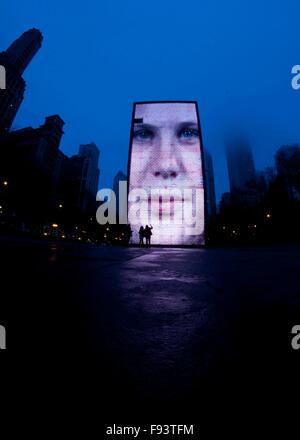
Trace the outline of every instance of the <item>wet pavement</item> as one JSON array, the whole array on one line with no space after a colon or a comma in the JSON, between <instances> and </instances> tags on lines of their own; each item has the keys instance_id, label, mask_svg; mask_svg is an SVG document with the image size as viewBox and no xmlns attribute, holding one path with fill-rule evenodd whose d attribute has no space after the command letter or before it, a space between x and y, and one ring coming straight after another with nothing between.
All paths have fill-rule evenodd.
<instances>
[{"instance_id":1,"label":"wet pavement","mask_svg":"<svg viewBox=\"0 0 300 440\"><path fill-rule=\"evenodd\" d=\"M292 383L296 374L300 354L291 349L291 326L300 323L300 247L294 246L221 249L156 248L123 248L25 240L1 239L2 286L6 286L1 298L0 323L4 323L7 329L9 351L15 356L15 362L30 370L32 385L41 374L46 379L56 374L73 388L87 387L108 404L133 405L172 405L182 408L191 407L205 395L222 390L255 390L270 389L278 391Z\"/></svg>"}]
</instances>

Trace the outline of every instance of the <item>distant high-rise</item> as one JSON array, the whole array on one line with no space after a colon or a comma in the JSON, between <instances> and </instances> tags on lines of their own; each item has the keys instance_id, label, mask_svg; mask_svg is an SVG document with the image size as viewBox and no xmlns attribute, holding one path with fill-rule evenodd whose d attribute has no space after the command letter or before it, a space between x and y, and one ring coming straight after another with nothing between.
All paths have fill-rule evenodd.
<instances>
[{"instance_id":1,"label":"distant high-rise","mask_svg":"<svg viewBox=\"0 0 300 440\"><path fill-rule=\"evenodd\" d=\"M100 153L98 148L94 142L84 145L80 145L79 150L78 157L84 159L83 180L85 190L91 192L94 196L97 192L98 188L98 184L100 171L98 167L99 157Z\"/></svg>"},{"instance_id":2,"label":"distant high-rise","mask_svg":"<svg viewBox=\"0 0 300 440\"><path fill-rule=\"evenodd\" d=\"M207 215L212 216L216 214L216 201L215 190L214 175L213 162L211 154L206 150L204 150L204 159L205 171L206 193Z\"/></svg>"},{"instance_id":3,"label":"distant high-rise","mask_svg":"<svg viewBox=\"0 0 300 440\"><path fill-rule=\"evenodd\" d=\"M96 208L96 196L98 189L99 173L100 175L98 164L100 152L96 144L92 142L91 144L80 145L78 155L73 156L65 162L62 178L65 180L64 185L68 190L66 197L77 210L86 213L94 213Z\"/></svg>"},{"instance_id":4,"label":"distant high-rise","mask_svg":"<svg viewBox=\"0 0 300 440\"><path fill-rule=\"evenodd\" d=\"M275 155L275 162L276 166L277 174L281 181L283 182L287 192L290 199L300 201L300 182L299 178L300 174L300 145L285 145L280 147L277 151Z\"/></svg>"},{"instance_id":5,"label":"distant high-rise","mask_svg":"<svg viewBox=\"0 0 300 440\"><path fill-rule=\"evenodd\" d=\"M24 71L41 46L43 37L40 31L36 29L32 29L23 33L18 39L14 41L6 51L0 53L0 65L4 66L6 73L6 89L0 90L0 133L5 133L10 129L19 108L23 100L26 85L22 75Z\"/></svg>"},{"instance_id":6,"label":"distant high-rise","mask_svg":"<svg viewBox=\"0 0 300 440\"><path fill-rule=\"evenodd\" d=\"M127 176L121 171L117 171L119 172L115 175L113 185L113 189L116 196L116 208L118 214L119 212L119 202L120 204L119 195L119 183L123 181L127 181ZM121 200L121 208L124 210L126 210L127 200L127 198L123 200Z\"/></svg>"},{"instance_id":7,"label":"distant high-rise","mask_svg":"<svg viewBox=\"0 0 300 440\"><path fill-rule=\"evenodd\" d=\"M265 167L265 168L261 173L262 176L264 180L266 186L269 187L272 182L274 182L276 175L276 173L275 168L274 168L270 166L269 167Z\"/></svg>"},{"instance_id":8,"label":"distant high-rise","mask_svg":"<svg viewBox=\"0 0 300 440\"><path fill-rule=\"evenodd\" d=\"M230 187L231 192L237 189L241 189L245 188L246 184L256 179L256 175L252 151L250 146L247 141L243 140L239 141L235 141L226 147L226 152L228 171Z\"/></svg>"}]
</instances>

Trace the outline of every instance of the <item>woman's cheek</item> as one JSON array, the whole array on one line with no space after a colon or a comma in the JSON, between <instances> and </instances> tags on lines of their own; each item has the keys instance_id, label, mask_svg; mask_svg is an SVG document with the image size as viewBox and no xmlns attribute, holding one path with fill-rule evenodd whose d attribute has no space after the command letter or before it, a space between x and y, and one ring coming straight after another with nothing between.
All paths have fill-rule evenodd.
<instances>
[{"instance_id":1,"label":"woman's cheek","mask_svg":"<svg viewBox=\"0 0 300 440\"><path fill-rule=\"evenodd\" d=\"M151 158L150 149L148 148L142 148L144 149L140 149L137 154L137 166L141 171L146 172L151 166Z\"/></svg>"},{"instance_id":2,"label":"woman's cheek","mask_svg":"<svg viewBox=\"0 0 300 440\"><path fill-rule=\"evenodd\" d=\"M140 186L144 179L149 168L151 168L150 161L151 161L151 157L150 153L147 149L134 146L132 149L131 162L131 181L133 185L138 185Z\"/></svg>"}]
</instances>

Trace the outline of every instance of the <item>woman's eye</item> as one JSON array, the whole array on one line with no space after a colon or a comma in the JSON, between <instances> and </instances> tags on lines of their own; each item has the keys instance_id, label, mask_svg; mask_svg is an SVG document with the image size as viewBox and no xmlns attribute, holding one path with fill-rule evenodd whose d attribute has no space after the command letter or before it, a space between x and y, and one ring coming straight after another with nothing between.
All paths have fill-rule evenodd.
<instances>
[{"instance_id":1,"label":"woman's eye","mask_svg":"<svg viewBox=\"0 0 300 440\"><path fill-rule=\"evenodd\" d=\"M134 138L141 141L152 140L153 138L153 132L151 130L145 129L141 129L135 132L134 133Z\"/></svg>"},{"instance_id":2,"label":"woman's eye","mask_svg":"<svg viewBox=\"0 0 300 440\"><path fill-rule=\"evenodd\" d=\"M178 137L181 139L187 140L191 140L199 137L199 134L197 129L192 129L184 128L186 129L182 129L178 134Z\"/></svg>"}]
</instances>

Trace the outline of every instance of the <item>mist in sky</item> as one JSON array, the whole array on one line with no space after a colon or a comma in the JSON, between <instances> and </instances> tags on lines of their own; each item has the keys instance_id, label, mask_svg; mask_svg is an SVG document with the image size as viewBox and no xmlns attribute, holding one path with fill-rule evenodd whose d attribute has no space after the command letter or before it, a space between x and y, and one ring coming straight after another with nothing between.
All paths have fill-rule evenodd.
<instances>
[{"instance_id":1,"label":"mist in sky","mask_svg":"<svg viewBox=\"0 0 300 440\"><path fill-rule=\"evenodd\" d=\"M217 196L229 189L224 144L227 135L244 132L253 148L257 170L273 164L273 155L281 144L300 143L300 92L291 88L291 70L293 65L300 64L300 48L299 29L300 3L295 0L243 0L214 1L192 0L154 0L150 2L118 0L65 1L22 0L2 0L0 11L0 50L5 50L13 40L32 27L40 29L44 37L42 47L27 69L24 75L27 85L24 101L13 125L15 129L30 125L36 127L43 123L45 115L59 114L66 123L61 147L66 154L71 155L77 152L79 144L94 141L100 149L100 187L111 187L113 177L120 168L126 173L132 105L133 101L162 100L198 100L204 145L213 155Z\"/></svg>"}]
</instances>

